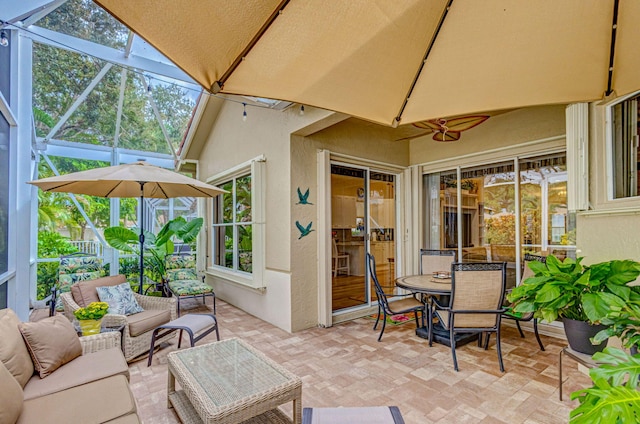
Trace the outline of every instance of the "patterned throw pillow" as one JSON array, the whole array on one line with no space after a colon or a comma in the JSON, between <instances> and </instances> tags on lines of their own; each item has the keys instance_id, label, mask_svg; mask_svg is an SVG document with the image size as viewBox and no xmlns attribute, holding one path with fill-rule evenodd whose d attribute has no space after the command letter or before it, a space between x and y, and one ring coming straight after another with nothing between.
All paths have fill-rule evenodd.
<instances>
[{"instance_id":1,"label":"patterned throw pillow","mask_svg":"<svg viewBox=\"0 0 640 424\"><path fill-rule=\"evenodd\" d=\"M114 286L105 286L96 288L100 301L108 303L109 307L108 313L124 315L130 315L144 311L135 298L128 282Z\"/></svg>"}]
</instances>

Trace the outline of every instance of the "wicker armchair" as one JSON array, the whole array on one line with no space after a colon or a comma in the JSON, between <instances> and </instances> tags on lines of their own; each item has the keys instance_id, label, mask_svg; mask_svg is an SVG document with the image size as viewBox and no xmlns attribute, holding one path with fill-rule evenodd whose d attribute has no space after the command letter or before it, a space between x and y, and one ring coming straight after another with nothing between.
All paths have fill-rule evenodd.
<instances>
[{"instance_id":1,"label":"wicker armchair","mask_svg":"<svg viewBox=\"0 0 640 424\"><path fill-rule=\"evenodd\" d=\"M122 344L125 359L129 362L138 356L149 351L153 330L158 326L166 323L177 318L176 305L176 298L146 296L134 293L136 300L145 311L130 315L107 314L103 319L103 326L110 327L124 326ZM64 314L72 322L75 318L72 312L81 307L74 297L72 292L60 293L64 308ZM175 332L156 337L157 344L175 337Z\"/></svg>"}]
</instances>

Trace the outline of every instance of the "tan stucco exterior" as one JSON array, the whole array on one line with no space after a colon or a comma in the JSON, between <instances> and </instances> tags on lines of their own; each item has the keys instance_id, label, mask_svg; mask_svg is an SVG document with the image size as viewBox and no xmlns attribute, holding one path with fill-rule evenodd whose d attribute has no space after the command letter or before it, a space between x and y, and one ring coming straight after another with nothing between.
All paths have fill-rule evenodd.
<instances>
[{"instance_id":1,"label":"tan stucco exterior","mask_svg":"<svg viewBox=\"0 0 640 424\"><path fill-rule=\"evenodd\" d=\"M319 288L326 282L319 281L319 268L330 267L319 250L319 240L330 228L318 228L319 216L326 213L327 203L318 198L318 152L327 151L340 157L359 158L368 163L386 164L401 170L418 164L425 170L438 167L447 168L535 154L564 149L566 128L565 104L515 110L494 114L483 124L462 133L460 141L450 143L435 142L429 134L412 140L404 139L409 129L384 127L330 112L307 107L303 117L295 107L282 111L247 107L248 119L242 122L242 104L227 102L211 110L216 116L211 126L211 117L203 129L207 134L198 133L194 140L198 140L191 153L196 152L200 178L206 179L263 154L266 160L266 246L263 290L251 289L224 279L210 272L207 281L213 285L219 297L287 331L295 331L319 325ZM604 106L592 106L590 113L590 193L591 211L578 212L577 229L578 256L587 256L585 263L616 258L640 258L640 242L628 230L638 228L640 221L640 201L633 199L613 202L606 199ZM309 205L298 204L297 188L304 192L310 190ZM302 237L296 226L296 221L305 227L313 222L311 234ZM407 228L418 223L406 222Z\"/></svg>"},{"instance_id":2,"label":"tan stucco exterior","mask_svg":"<svg viewBox=\"0 0 640 424\"><path fill-rule=\"evenodd\" d=\"M577 255L585 258L584 264L595 263L612 259L629 259L640 260L640 198L610 199L608 194L607 161L606 105L592 104L589 113L590 122L589 137L589 202L590 210L579 212L577 216Z\"/></svg>"}]
</instances>

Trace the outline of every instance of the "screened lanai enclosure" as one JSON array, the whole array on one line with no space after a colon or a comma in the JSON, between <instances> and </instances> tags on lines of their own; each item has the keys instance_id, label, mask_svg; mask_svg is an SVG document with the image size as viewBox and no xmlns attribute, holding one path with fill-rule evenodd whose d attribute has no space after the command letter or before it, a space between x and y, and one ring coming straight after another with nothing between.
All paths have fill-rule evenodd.
<instances>
[{"instance_id":1,"label":"screened lanai enclosure","mask_svg":"<svg viewBox=\"0 0 640 424\"><path fill-rule=\"evenodd\" d=\"M19 158L29 155L30 174L23 173L22 179L29 180L142 160L173 170L178 158L177 153L186 138L191 118L201 90L191 79L145 42L89 0L37 1L3 2L0 20L3 41L0 47L0 90L2 94L0 152L1 171L0 186L0 275L7 276L10 251L7 221L10 197L9 162L16 157L21 169L27 168L27 161ZM19 183L16 201L22 196L32 196L31 208L37 209L37 223L32 223L31 240L16 240L17 244L28 243L37 263L37 290L29 298L43 298L57 279L58 262L61 255L79 252L98 255L111 272L122 272L136 282L138 265L135 255L120 254L109 246L103 233L106 227L121 226L134 229L140 224L141 207L137 198L111 199L61 193L44 192ZM181 216L188 220L198 215L196 198L144 199L145 229L155 234L168 221ZM15 152L9 152L9 125L30 131L31 146ZM6 307L8 292L7 277L0 281L0 307ZM12 112L18 99L22 111L31 111L16 117Z\"/></svg>"}]
</instances>

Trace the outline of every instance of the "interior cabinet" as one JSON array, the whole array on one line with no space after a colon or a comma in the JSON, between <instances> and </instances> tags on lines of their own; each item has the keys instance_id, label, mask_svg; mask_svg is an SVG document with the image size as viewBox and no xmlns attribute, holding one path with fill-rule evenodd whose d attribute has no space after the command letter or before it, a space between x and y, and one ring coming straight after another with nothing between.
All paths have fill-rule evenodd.
<instances>
[{"instance_id":1,"label":"interior cabinet","mask_svg":"<svg viewBox=\"0 0 640 424\"><path fill-rule=\"evenodd\" d=\"M380 199L370 205L370 209L372 218L374 222L372 222L372 228L395 228L395 199Z\"/></svg>"},{"instance_id":2,"label":"interior cabinet","mask_svg":"<svg viewBox=\"0 0 640 424\"><path fill-rule=\"evenodd\" d=\"M481 246L483 243L483 221L478 202L478 195L462 192L462 237L463 247ZM442 227L441 236L441 246L444 248L453 248L457 247L458 241L458 211L456 201L456 192L451 192L441 191L440 196L440 206Z\"/></svg>"},{"instance_id":3,"label":"interior cabinet","mask_svg":"<svg viewBox=\"0 0 640 424\"><path fill-rule=\"evenodd\" d=\"M346 196L336 195L332 197L332 228L351 228L356 226L356 198L352 196Z\"/></svg>"}]
</instances>

